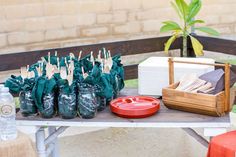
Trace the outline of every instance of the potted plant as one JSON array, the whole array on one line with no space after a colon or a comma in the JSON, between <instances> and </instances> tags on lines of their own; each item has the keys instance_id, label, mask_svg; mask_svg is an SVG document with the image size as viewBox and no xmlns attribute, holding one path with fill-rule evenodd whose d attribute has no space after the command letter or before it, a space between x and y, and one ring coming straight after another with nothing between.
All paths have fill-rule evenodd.
<instances>
[{"instance_id":1,"label":"potted plant","mask_svg":"<svg viewBox=\"0 0 236 157\"><path fill-rule=\"evenodd\" d=\"M231 112L230 113L230 121L232 126L236 127L236 104L234 104Z\"/></svg>"},{"instance_id":2,"label":"potted plant","mask_svg":"<svg viewBox=\"0 0 236 157\"><path fill-rule=\"evenodd\" d=\"M200 24L204 23L204 21L199 19L195 19L196 15L198 14L200 10L202 5L201 0L193 0L188 4L183 0L175 0L175 2L171 2L172 7L174 8L179 17L181 21L181 24L176 23L178 22L172 21L166 21L162 23L165 24L161 27L160 32L172 32L172 35L165 44L165 52L169 53L168 52L168 51L171 45L178 37L182 37L183 39L183 50L181 56L187 57L187 41L188 37L190 38L193 48L194 51L196 56L200 56L203 55L203 47L201 43L194 37L191 34L191 27L192 27L196 24ZM195 27L194 29L208 34L218 36L219 34L217 31L211 28L207 27Z\"/></svg>"}]
</instances>

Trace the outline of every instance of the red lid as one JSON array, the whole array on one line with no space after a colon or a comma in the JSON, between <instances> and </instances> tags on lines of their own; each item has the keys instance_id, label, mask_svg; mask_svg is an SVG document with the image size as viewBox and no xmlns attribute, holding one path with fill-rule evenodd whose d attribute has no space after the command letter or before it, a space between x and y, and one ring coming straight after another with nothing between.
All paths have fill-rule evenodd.
<instances>
[{"instance_id":1,"label":"red lid","mask_svg":"<svg viewBox=\"0 0 236 157\"><path fill-rule=\"evenodd\" d=\"M142 96L129 96L127 97L122 97L115 99L114 100L110 102L110 107L111 111L121 117L130 118L142 118L150 116L156 113L160 108L160 100L157 99L152 97Z\"/></svg>"}]
</instances>

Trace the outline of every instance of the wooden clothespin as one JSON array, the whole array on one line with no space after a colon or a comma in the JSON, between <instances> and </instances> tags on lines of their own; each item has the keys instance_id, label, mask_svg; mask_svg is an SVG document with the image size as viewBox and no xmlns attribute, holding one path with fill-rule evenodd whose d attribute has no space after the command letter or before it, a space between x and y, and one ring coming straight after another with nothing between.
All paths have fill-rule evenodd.
<instances>
[{"instance_id":1,"label":"wooden clothespin","mask_svg":"<svg viewBox=\"0 0 236 157\"><path fill-rule=\"evenodd\" d=\"M60 64L59 57L57 57L57 67L60 72Z\"/></svg>"},{"instance_id":2,"label":"wooden clothespin","mask_svg":"<svg viewBox=\"0 0 236 157\"><path fill-rule=\"evenodd\" d=\"M39 76L42 76L41 61L38 61L38 67L36 67L37 72Z\"/></svg>"},{"instance_id":3,"label":"wooden clothespin","mask_svg":"<svg viewBox=\"0 0 236 157\"><path fill-rule=\"evenodd\" d=\"M80 60L82 55L82 51L79 52L78 61Z\"/></svg>"},{"instance_id":4,"label":"wooden clothespin","mask_svg":"<svg viewBox=\"0 0 236 157\"><path fill-rule=\"evenodd\" d=\"M49 64L50 68L54 69L53 70L53 73L60 73L60 66L59 57L56 58L57 62L56 65Z\"/></svg>"},{"instance_id":5,"label":"wooden clothespin","mask_svg":"<svg viewBox=\"0 0 236 157\"><path fill-rule=\"evenodd\" d=\"M27 65L27 78L29 79L35 77L35 75L33 71L29 71L29 65Z\"/></svg>"},{"instance_id":6,"label":"wooden clothespin","mask_svg":"<svg viewBox=\"0 0 236 157\"><path fill-rule=\"evenodd\" d=\"M74 65L74 61L71 61L69 64L68 73L67 78L69 86L72 85L73 81Z\"/></svg>"},{"instance_id":7,"label":"wooden clothespin","mask_svg":"<svg viewBox=\"0 0 236 157\"><path fill-rule=\"evenodd\" d=\"M42 63L47 63L47 62L44 57L41 57Z\"/></svg>"},{"instance_id":8,"label":"wooden clothespin","mask_svg":"<svg viewBox=\"0 0 236 157\"><path fill-rule=\"evenodd\" d=\"M113 63L110 50L108 50L108 56L107 61L107 65L109 68L111 70Z\"/></svg>"},{"instance_id":9,"label":"wooden clothespin","mask_svg":"<svg viewBox=\"0 0 236 157\"><path fill-rule=\"evenodd\" d=\"M93 66L95 65L95 59L94 61L93 51L91 51L90 62L92 62Z\"/></svg>"},{"instance_id":10,"label":"wooden clothespin","mask_svg":"<svg viewBox=\"0 0 236 157\"><path fill-rule=\"evenodd\" d=\"M73 72L75 68L74 65L74 61L71 61L69 65L69 66L72 71Z\"/></svg>"},{"instance_id":11,"label":"wooden clothespin","mask_svg":"<svg viewBox=\"0 0 236 157\"><path fill-rule=\"evenodd\" d=\"M65 58L65 63L67 70L69 68L67 60Z\"/></svg>"},{"instance_id":12,"label":"wooden clothespin","mask_svg":"<svg viewBox=\"0 0 236 157\"><path fill-rule=\"evenodd\" d=\"M106 49L104 47L103 50L104 59L107 59Z\"/></svg>"},{"instance_id":13,"label":"wooden clothespin","mask_svg":"<svg viewBox=\"0 0 236 157\"><path fill-rule=\"evenodd\" d=\"M109 74L110 72L110 67L107 65L105 65L103 71L103 73L105 73Z\"/></svg>"},{"instance_id":14,"label":"wooden clothespin","mask_svg":"<svg viewBox=\"0 0 236 157\"><path fill-rule=\"evenodd\" d=\"M99 50L97 57L96 61L97 60L100 64L101 62L101 68L103 65L103 59L101 57L101 50Z\"/></svg>"},{"instance_id":15,"label":"wooden clothespin","mask_svg":"<svg viewBox=\"0 0 236 157\"><path fill-rule=\"evenodd\" d=\"M99 50L97 57L97 61L100 62L101 62L101 50Z\"/></svg>"},{"instance_id":16,"label":"wooden clothespin","mask_svg":"<svg viewBox=\"0 0 236 157\"><path fill-rule=\"evenodd\" d=\"M46 67L46 76L49 78L47 79L51 79L54 74L54 68L51 64L47 64Z\"/></svg>"},{"instance_id":17,"label":"wooden clothespin","mask_svg":"<svg viewBox=\"0 0 236 157\"><path fill-rule=\"evenodd\" d=\"M51 79L54 74L55 68L54 70L55 67L51 64L50 63L50 51L48 54L48 63L46 63L46 77L47 75L48 79Z\"/></svg>"},{"instance_id":18,"label":"wooden clothespin","mask_svg":"<svg viewBox=\"0 0 236 157\"><path fill-rule=\"evenodd\" d=\"M52 65L54 75L55 73L59 73L60 72L58 68L57 69L57 65Z\"/></svg>"},{"instance_id":19,"label":"wooden clothespin","mask_svg":"<svg viewBox=\"0 0 236 157\"><path fill-rule=\"evenodd\" d=\"M75 57L74 53L71 53L69 54L71 61L74 57L75 59Z\"/></svg>"},{"instance_id":20,"label":"wooden clothespin","mask_svg":"<svg viewBox=\"0 0 236 157\"><path fill-rule=\"evenodd\" d=\"M48 52L48 62L50 65L50 52Z\"/></svg>"},{"instance_id":21,"label":"wooden clothespin","mask_svg":"<svg viewBox=\"0 0 236 157\"><path fill-rule=\"evenodd\" d=\"M55 70L53 65L51 65L50 60L50 52L48 52L48 62L46 62L46 77L47 75L48 79L51 79L54 74L54 70ZM43 59L45 60L44 57Z\"/></svg>"},{"instance_id":22,"label":"wooden clothespin","mask_svg":"<svg viewBox=\"0 0 236 157\"><path fill-rule=\"evenodd\" d=\"M84 72L84 68L82 67L81 67L83 78L86 79L88 75L88 74Z\"/></svg>"},{"instance_id":23,"label":"wooden clothespin","mask_svg":"<svg viewBox=\"0 0 236 157\"><path fill-rule=\"evenodd\" d=\"M27 67L26 69L25 65L23 68L22 66L20 70L21 76L23 79L23 80L28 77Z\"/></svg>"},{"instance_id":24,"label":"wooden clothespin","mask_svg":"<svg viewBox=\"0 0 236 157\"><path fill-rule=\"evenodd\" d=\"M26 69L27 71L27 78L30 78L29 67L29 66L28 64Z\"/></svg>"},{"instance_id":25,"label":"wooden clothespin","mask_svg":"<svg viewBox=\"0 0 236 157\"><path fill-rule=\"evenodd\" d=\"M44 61L42 59L40 66L41 70L43 70L44 65ZM44 57L43 59L45 60Z\"/></svg>"},{"instance_id":26,"label":"wooden clothespin","mask_svg":"<svg viewBox=\"0 0 236 157\"><path fill-rule=\"evenodd\" d=\"M111 58L111 52L112 51L108 50L108 57Z\"/></svg>"},{"instance_id":27,"label":"wooden clothespin","mask_svg":"<svg viewBox=\"0 0 236 157\"><path fill-rule=\"evenodd\" d=\"M65 68L64 66L60 68L60 75L62 79L67 79L67 73L66 66Z\"/></svg>"}]
</instances>

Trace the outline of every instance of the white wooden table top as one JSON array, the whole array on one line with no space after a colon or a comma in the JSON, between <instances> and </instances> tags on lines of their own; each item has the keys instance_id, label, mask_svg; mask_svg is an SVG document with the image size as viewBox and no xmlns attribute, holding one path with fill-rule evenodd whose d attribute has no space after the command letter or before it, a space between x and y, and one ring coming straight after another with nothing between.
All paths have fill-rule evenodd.
<instances>
[{"instance_id":1,"label":"white wooden table top","mask_svg":"<svg viewBox=\"0 0 236 157\"><path fill-rule=\"evenodd\" d=\"M39 116L33 117L22 117L18 111L16 118L17 125L28 126L67 126L90 127L145 127L168 128L221 128L230 127L230 120L228 114L222 117L214 117L196 114L190 113L174 110L168 109L161 103L161 108L156 114L152 116L147 118L137 119L133 119L121 118L111 113L108 106L104 111L98 113L96 117L92 119L82 119L78 117L74 119L66 120L59 117L55 117L50 119L44 119ZM130 95L137 95L137 89L125 89L121 91L121 96Z\"/></svg>"}]
</instances>

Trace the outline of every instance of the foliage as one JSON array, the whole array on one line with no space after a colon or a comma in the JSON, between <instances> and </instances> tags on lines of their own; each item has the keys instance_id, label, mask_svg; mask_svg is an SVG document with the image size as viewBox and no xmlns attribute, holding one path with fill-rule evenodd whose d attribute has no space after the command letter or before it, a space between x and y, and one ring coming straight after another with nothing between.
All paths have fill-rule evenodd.
<instances>
[{"instance_id":1,"label":"foliage","mask_svg":"<svg viewBox=\"0 0 236 157\"><path fill-rule=\"evenodd\" d=\"M192 2L188 4L183 0L175 0L175 2L171 2L171 4L174 9L178 15L182 22L182 25L177 23L178 22L171 21L167 21L163 22L163 26L161 27L160 32L167 32L171 31L172 35L168 40L165 45L165 52L169 52L168 51L172 43L179 37L183 37L183 55L187 57L187 37L189 36L191 40L194 51L197 57L203 55L203 47L202 45L197 39L190 35L190 28L196 24L200 24L205 23L203 20L197 19L195 20L196 15L198 14L200 10L202 5L201 0L192 0ZM195 30L203 32L211 35L218 36L219 34L217 31L211 28L207 27L195 27Z\"/></svg>"},{"instance_id":2,"label":"foliage","mask_svg":"<svg viewBox=\"0 0 236 157\"><path fill-rule=\"evenodd\" d=\"M137 88L138 86L138 80L137 79L134 79L130 80L125 80L125 86L128 88Z\"/></svg>"},{"instance_id":3,"label":"foliage","mask_svg":"<svg viewBox=\"0 0 236 157\"><path fill-rule=\"evenodd\" d=\"M233 113L236 113L236 104L234 104L232 110Z\"/></svg>"}]
</instances>

